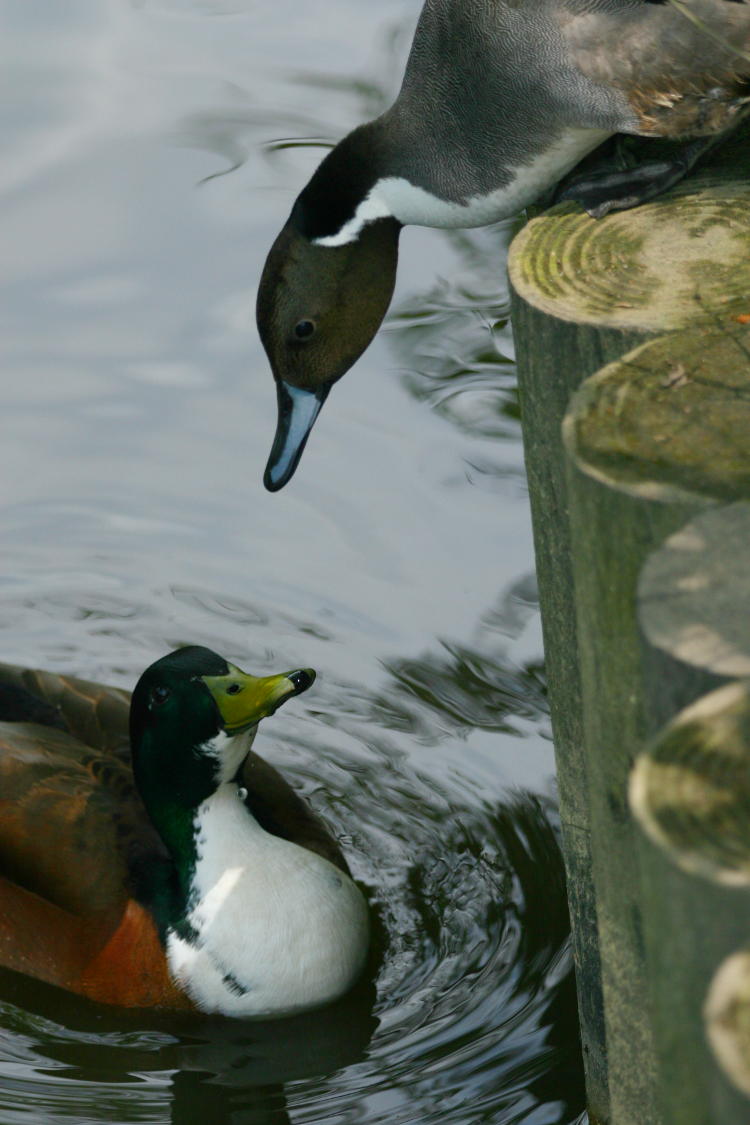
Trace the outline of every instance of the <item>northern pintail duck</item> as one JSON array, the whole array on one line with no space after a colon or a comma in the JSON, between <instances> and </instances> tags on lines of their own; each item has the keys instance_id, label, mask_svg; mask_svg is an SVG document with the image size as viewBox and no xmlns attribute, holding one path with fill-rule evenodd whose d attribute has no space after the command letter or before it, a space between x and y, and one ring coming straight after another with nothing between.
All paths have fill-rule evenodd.
<instances>
[{"instance_id":1,"label":"northern pintail duck","mask_svg":"<svg viewBox=\"0 0 750 1125\"><path fill-rule=\"evenodd\" d=\"M406 223L448 228L480 226L511 216L544 194L604 139L618 132L653 137L698 137L674 160L583 180L566 191L596 216L645 201L679 180L716 136L734 124L750 93L750 0L587 0L427 0L422 10L399 96L388 112L351 132L326 156L297 200L267 259L258 291L257 323L277 384L279 421L264 479L267 489L279 490L291 477L328 391L366 349L387 311L395 281L399 232Z\"/></svg>"},{"instance_id":2,"label":"northern pintail duck","mask_svg":"<svg viewBox=\"0 0 750 1125\"><path fill-rule=\"evenodd\" d=\"M324 1003L347 991L362 970L368 947L368 908L332 835L282 777L250 749L259 721L314 682L309 668L259 679L245 673L210 650L198 646L177 650L146 669L130 699L124 691L48 673L0 665L0 964L100 1002L140 1008L193 1009L233 1016L279 1015Z\"/></svg>"}]
</instances>

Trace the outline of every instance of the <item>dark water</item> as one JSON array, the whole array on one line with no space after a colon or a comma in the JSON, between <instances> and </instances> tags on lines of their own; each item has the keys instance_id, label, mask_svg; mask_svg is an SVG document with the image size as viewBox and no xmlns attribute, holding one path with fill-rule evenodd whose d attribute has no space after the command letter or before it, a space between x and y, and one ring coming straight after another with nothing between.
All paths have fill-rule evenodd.
<instances>
[{"instance_id":1,"label":"dark water","mask_svg":"<svg viewBox=\"0 0 750 1125\"><path fill-rule=\"evenodd\" d=\"M205 643L257 673L310 664L320 673L314 689L264 725L255 747L287 772L340 835L355 872L369 888L383 925L379 962L357 993L325 1012L268 1024L146 1016L101 1009L16 977L0 979L0 1125L22 1122L427 1122L568 1125L582 1112L582 1101L538 621L504 279L509 227L470 232L405 231L398 291L387 328L329 400L292 486L270 497L259 483L274 428L275 396L251 319L254 289L267 247L324 146L386 104L395 91L419 5L412 0L81 0L0 0L0 113L4 158L0 174L2 458L0 616L1 658L130 686L146 664L180 642Z\"/></svg>"}]
</instances>

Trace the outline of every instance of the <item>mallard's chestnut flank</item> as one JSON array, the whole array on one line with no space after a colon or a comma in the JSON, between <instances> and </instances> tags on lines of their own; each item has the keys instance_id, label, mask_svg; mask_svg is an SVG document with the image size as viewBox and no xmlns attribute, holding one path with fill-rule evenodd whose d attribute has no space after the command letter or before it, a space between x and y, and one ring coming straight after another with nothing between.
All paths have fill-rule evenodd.
<instances>
[{"instance_id":1,"label":"mallard's chestnut flank","mask_svg":"<svg viewBox=\"0 0 750 1125\"><path fill-rule=\"evenodd\" d=\"M604 139L618 132L649 137L693 138L674 159L584 178L564 191L564 198L578 199L594 217L644 202L677 182L719 135L735 123L750 95L750 0L594 0L427 0L422 10L399 96L388 112L351 132L328 154L300 194L267 259L258 291L257 321L277 386L278 427L263 481L268 489L279 490L293 475L310 431L331 388L365 350L387 311L395 283L399 232L405 223L443 227L477 227L510 216L543 195Z\"/></svg>"},{"instance_id":2,"label":"mallard's chestnut flank","mask_svg":"<svg viewBox=\"0 0 750 1125\"><path fill-rule=\"evenodd\" d=\"M0 665L0 964L100 1002L142 1008L193 1009L233 1016L281 1015L328 1002L347 991L362 971L368 948L368 908L333 837L281 776L250 750L259 721L311 685L315 674L307 668L259 679L245 673L205 647L185 647L166 656L144 671L130 699L124 691L48 673Z\"/></svg>"}]
</instances>

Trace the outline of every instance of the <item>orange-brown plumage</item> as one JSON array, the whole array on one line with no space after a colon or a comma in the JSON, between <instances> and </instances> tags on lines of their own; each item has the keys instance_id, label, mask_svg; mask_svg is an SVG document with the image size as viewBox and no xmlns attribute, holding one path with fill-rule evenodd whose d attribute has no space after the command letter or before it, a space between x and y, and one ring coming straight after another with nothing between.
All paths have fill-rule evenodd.
<instances>
[{"instance_id":1,"label":"orange-brown plumage","mask_svg":"<svg viewBox=\"0 0 750 1125\"><path fill-rule=\"evenodd\" d=\"M127 1007L157 1007L172 1010L193 1009L190 999L170 980L164 952L152 916L133 899L125 899L119 915L114 911L97 914L75 914L4 878L0 878L0 965L99 1002Z\"/></svg>"},{"instance_id":2,"label":"orange-brown plumage","mask_svg":"<svg viewBox=\"0 0 750 1125\"><path fill-rule=\"evenodd\" d=\"M170 862L168 852L149 819L133 780L128 737L129 694L123 690L49 673L0 665L0 719L9 714L12 721L0 721L0 965L98 1001L128 1007L193 1008L191 1001L170 978L164 949L155 920L142 893L145 875ZM292 840L347 870L345 861L331 834L275 769L251 752L243 768L253 814L266 830Z\"/></svg>"}]
</instances>

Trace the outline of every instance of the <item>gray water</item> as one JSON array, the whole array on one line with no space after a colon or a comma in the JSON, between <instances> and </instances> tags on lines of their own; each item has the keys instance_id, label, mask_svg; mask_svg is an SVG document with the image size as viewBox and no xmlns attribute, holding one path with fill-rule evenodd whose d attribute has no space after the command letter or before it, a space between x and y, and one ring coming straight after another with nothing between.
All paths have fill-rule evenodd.
<instances>
[{"instance_id":1,"label":"gray water","mask_svg":"<svg viewBox=\"0 0 750 1125\"><path fill-rule=\"evenodd\" d=\"M581 1113L582 1100L533 563L503 272L511 225L470 232L405 231L392 314L375 343L328 400L292 485L272 497L260 483L275 424L275 394L252 319L255 288L267 248L324 148L393 98L419 9L413 0L0 0L0 245L3 424L0 517L0 658L130 687L146 664L180 643L204 643L257 674L310 664L320 675L314 689L264 724L255 748L284 770L340 835L354 872L369 889L383 926L379 962L354 996L322 1013L263 1025L127 1013L97 1007L6 973L0 979L0 1125L34 1122L428 1123L566 1125Z\"/></svg>"}]
</instances>

